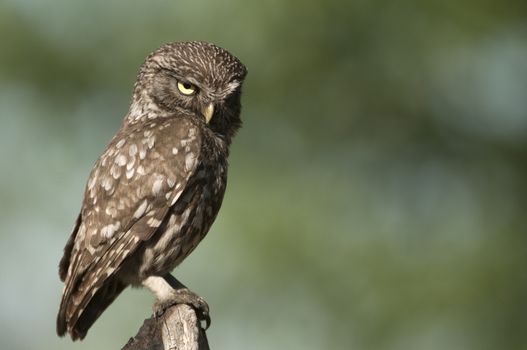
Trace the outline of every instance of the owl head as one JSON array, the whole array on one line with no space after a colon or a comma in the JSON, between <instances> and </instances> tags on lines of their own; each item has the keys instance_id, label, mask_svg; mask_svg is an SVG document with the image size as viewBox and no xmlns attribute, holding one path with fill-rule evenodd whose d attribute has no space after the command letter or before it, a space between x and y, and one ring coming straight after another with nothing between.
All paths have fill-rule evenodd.
<instances>
[{"instance_id":1,"label":"owl head","mask_svg":"<svg viewBox=\"0 0 527 350\"><path fill-rule=\"evenodd\" d=\"M185 115L200 119L212 130L229 141L241 125L240 113L241 107L240 100L242 84L247 72L245 66L234 56L227 51L213 44L202 42L177 42L164 45L148 56L141 68L134 89L131 107L126 120L131 123L161 117Z\"/></svg>"}]
</instances>

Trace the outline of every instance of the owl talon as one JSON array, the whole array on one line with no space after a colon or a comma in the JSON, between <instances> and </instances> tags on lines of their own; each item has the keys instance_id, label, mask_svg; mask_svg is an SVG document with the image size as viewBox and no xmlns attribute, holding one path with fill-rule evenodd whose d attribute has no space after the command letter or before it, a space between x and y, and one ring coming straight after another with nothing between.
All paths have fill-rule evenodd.
<instances>
[{"instance_id":1,"label":"owl talon","mask_svg":"<svg viewBox=\"0 0 527 350\"><path fill-rule=\"evenodd\" d=\"M205 300L193 292L186 288L182 288L174 291L167 299L163 300L158 300L154 305L154 317L157 318L163 315L164 313L169 307L180 304L185 304L191 306L195 310L197 317L199 321L205 321L205 330L209 328L211 321L209 310L209 307Z\"/></svg>"}]
</instances>

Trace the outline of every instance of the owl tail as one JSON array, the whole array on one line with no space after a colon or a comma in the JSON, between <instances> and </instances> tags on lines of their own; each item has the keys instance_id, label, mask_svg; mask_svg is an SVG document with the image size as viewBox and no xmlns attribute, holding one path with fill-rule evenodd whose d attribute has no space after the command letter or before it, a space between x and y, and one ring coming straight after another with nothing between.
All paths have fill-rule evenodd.
<instances>
[{"instance_id":1,"label":"owl tail","mask_svg":"<svg viewBox=\"0 0 527 350\"><path fill-rule=\"evenodd\" d=\"M108 279L103 285L93 296L85 301L78 304L76 302L79 296L73 295L64 295L60 307L57 318L57 334L62 337L68 332L70 333L72 340L83 339L86 335L89 329L103 312L117 297L128 285L116 279Z\"/></svg>"}]
</instances>

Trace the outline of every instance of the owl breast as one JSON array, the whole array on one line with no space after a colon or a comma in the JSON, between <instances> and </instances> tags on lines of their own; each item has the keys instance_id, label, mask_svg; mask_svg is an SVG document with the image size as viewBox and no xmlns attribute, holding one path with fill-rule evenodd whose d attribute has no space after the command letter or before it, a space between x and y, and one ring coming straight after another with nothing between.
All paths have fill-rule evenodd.
<instances>
[{"instance_id":1,"label":"owl breast","mask_svg":"<svg viewBox=\"0 0 527 350\"><path fill-rule=\"evenodd\" d=\"M138 250L136 257L141 260L139 274L141 280L151 275L163 275L170 272L174 268L193 251L209 230L221 206L226 187L227 175L227 164L221 141L215 140L205 137L199 159L199 164L194 174L189 180L187 187L180 197L171 208L155 235Z\"/></svg>"}]
</instances>

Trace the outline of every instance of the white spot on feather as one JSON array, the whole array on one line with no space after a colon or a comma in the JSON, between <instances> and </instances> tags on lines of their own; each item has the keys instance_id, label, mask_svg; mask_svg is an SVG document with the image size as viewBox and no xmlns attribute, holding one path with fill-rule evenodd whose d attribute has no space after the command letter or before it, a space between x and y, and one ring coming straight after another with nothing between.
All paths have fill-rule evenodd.
<instances>
[{"instance_id":1,"label":"white spot on feather","mask_svg":"<svg viewBox=\"0 0 527 350\"><path fill-rule=\"evenodd\" d=\"M126 168L128 170L132 169L132 168L135 164L135 158L131 158L131 160L127 163Z\"/></svg>"},{"instance_id":2,"label":"white spot on feather","mask_svg":"<svg viewBox=\"0 0 527 350\"><path fill-rule=\"evenodd\" d=\"M156 196L158 195L161 190L163 183L164 179L162 177L155 180L152 186L152 193Z\"/></svg>"},{"instance_id":3,"label":"white spot on feather","mask_svg":"<svg viewBox=\"0 0 527 350\"><path fill-rule=\"evenodd\" d=\"M182 191L181 191L177 193L172 200L171 204L169 205L174 205L178 199L181 194Z\"/></svg>"},{"instance_id":4,"label":"white spot on feather","mask_svg":"<svg viewBox=\"0 0 527 350\"><path fill-rule=\"evenodd\" d=\"M110 171L111 174L114 179L118 179L120 176L121 172L120 167L119 167L114 164L111 168Z\"/></svg>"},{"instance_id":5,"label":"white spot on feather","mask_svg":"<svg viewBox=\"0 0 527 350\"><path fill-rule=\"evenodd\" d=\"M131 169L126 171L126 177L127 179L131 179L133 177L135 170L134 168Z\"/></svg>"},{"instance_id":6,"label":"white spot on feather","mask_svg":"<svg viewBox=\"0 0 527 350\"><path fill-rule=\"evenodd\" d=\"M135 102L131 104L129 111L129 117L133 119L138 119L142 116L143 112L141 107L139 103Z\"/></svg>"},{"instance_id":7,"label":"white spot on feather","mask_svg":"<svg viewBox=\"0 0 527 350\"><path fill-rule=\"evenodd\" d=\"M89 181L88 184L88 189L91 190L92 190L96 182L97 178L96 176L92 176Z\"/></svg>"},{"instance_id":8,"label":"white spot on feather","mask_svg":"<svg viewBox=\"0 0 527 350\"><path fill-rule=\"evenodd\" d=\"M133 157L137 154L138 149L136 144L131 144L129 147L129 154L132 158Z\"/></svg>"},{"instance_id":9,"label":"white spot on feather","mask_svg":"<svg viewBox=\"0 0 527 350\"><path fill-rule=\"evenodd\" d=\"M116 217L117 215L117 209L113 206L108 206L105 211L106 214L112 217Z\"/></svg>"},{"instance_id":10,"label":"white spot on feather","mask_svg":"<svg viewBox=\"0 0 527 350\"><path fill-rule=\"evenodd\" d=\"M118 155L117 155L115 159L115 163L119 165L119 166L123 166L127 163L127 159L125 155L120 154Z\"/></svg>"},{"instance_id":11,"label":"white spot on feather","mask_svg":"<svg viewBox=\"0 0 527 350\"><path fill-rule=\"evenodd\" d=\"M133 218L140 218L144 214L148 204L148 201L146 200L144 200L139 207L138 207L133 216L135 217Z\"/></svg>"},{"instance_id":12,"label":"white spot on feather","mask_svg":"<svg viewBox=\"0 0 527 350\"><path fill-rule=\"evenodd\" d=\"M160 225L161 221L157 219L152 217L153 218L150 218L147 222L148 225L152 227L158 227Z\"/></svg>"},{"instance_id":13,"label":"white spot on feather","mask_svg":"<svg viewBox=\"0 0 527 350\"><path fill-rule=\"evenodd\" d=\"M236 89L237 89L240 84L237 80L235 80L227 84L227 89L226 94L229 94Z\"/></svg>"},{"instance_id":14,"label":"white spot on feather","mask_svg":"<svg viewBox=\"0 0 527 350\"><path fill-rule=\"evenodd\" d=\"M191 209L190 207L188 208L183 212L182 217L182 222L186 222L190 214Z\"/></svg>"},{"instance_id":15,"label":"white spot on feather","mask_svg":"<svg viewBox=\"0 0 527 350\"><path fill-rule=\"evenodd\" d=\"M108 239L112 237L115 232L120 228L120 223L119 221L114 224L110 224L106 226L104 226L101 230L101 235L106 238Z\"/></svg>"},{"instance_id":16,"label":"white spot on feather","mask_svg":"<svg viewBox=\"0 0 527 350\"><path fill-rule=\"evenodd\" d=\"M195 155L192 153L188 153L185 158L185 170L188 171L189 171L194 167L196 159Z\"/></svg>"},{"instance_id":17,"label":"white spot on feather","mask_svg":"<svg viewBox=\"0 0 527 350\"><path fill-rule=\"evenodd\" d=\"M101 185L106 191L110 191L113 185L113 181L110 177L106 177L102 180Z\"/></svg>"},{"instance_id":18,"label":"white spot on feather","mask_svg":"<svg viewBox=\"0 0 527 350\"><path fill-rule=\"evenodd\" d=\"M148 147L149 148L153 148L153 147L155 143L155 138L156 137L153 136L149 137L147 141Z\"/></svg>"}]
</instances>

